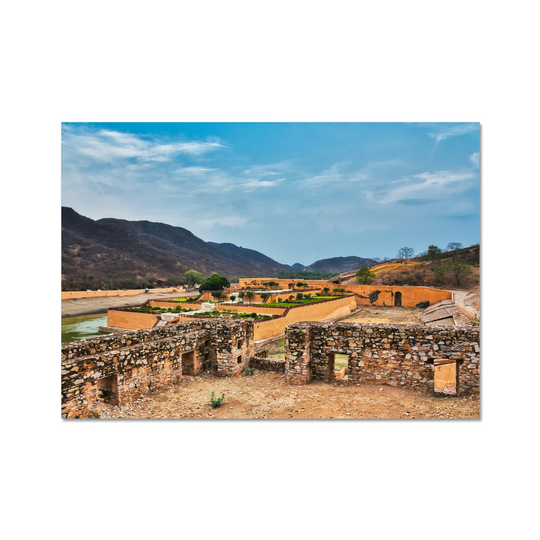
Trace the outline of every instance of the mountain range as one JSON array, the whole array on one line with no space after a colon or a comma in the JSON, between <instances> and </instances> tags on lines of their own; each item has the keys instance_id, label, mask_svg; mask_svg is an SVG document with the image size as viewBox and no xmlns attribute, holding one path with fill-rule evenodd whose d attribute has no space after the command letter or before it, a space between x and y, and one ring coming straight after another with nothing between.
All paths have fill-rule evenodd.
<instances>
[{"instance_id":1,"label":"mountain range","mask_svg":"<svg viewBox=\"0 0 540 540\"><path fill-rule=\"evenodd\" d=\"M272 277L281 272L309 270L339 273L370 264L370 259L356 257L340 257L318 261L307 267L297 263L292 266L280 263L255 250L239 247L231 243L205 242L186 229L165 224L146 221L133 221L111 218L95 220L85 217L68 207L62 207L62 282L92 282L105 284L112 280L124 279L147 280L163 284L168 278L183 277L184 272L191 269L199 271L206 277L216 272L229 277Z\"/></svg>"}]
</instances>

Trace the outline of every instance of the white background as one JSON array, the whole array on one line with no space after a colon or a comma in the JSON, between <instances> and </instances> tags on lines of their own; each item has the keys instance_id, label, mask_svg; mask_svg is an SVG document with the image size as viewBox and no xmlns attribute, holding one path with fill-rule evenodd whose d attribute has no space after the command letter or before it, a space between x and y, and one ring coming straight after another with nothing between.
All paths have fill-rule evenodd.
<instances>
[{"instance_id":1,"label":"white background","mask_svg":"<svg viewBox=\"0 0 540 540\"><path fill-rule=\"evenodd\" d=\"M312 538L530 538L538 529L533 521L538 501L537 327L533 309L537 302L536 265L538 157L538 19L534 2L424 1L124 2L5 2L0 13L2 121L2 287L5 303L2 312L2 527L6 538L232 538L239 539ZM86 421L60 421L60 125L65 121L481 121L482 251L482 417L481 421Z\"/></svg>"}]
</instances>

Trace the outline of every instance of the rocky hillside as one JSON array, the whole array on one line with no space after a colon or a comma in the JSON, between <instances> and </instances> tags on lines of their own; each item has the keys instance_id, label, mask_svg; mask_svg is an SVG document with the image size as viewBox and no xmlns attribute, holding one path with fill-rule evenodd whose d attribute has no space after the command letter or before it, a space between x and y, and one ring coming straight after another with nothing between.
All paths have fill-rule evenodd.
<instances>
[{"instance_id":1,"label":"rocky hillside","mask_svg":"<svg viewBox=\"0 0 540 540\"><path fill-rule=\"evenodd\" d=\"M207 243L184 228L146 221L131 221L109 218L94 221L79 214L71 208L62 207L62 272L63 288L106 288L111 280L147 280L152 283L160 284L183 277L185 271L194 269L207 276L217 272L228 277L239 276L265 277L292 268L287 265L283 265L255 251L237 247L232 244L221 244Z\"/></svg>"},{"instance_id":2,"label":"rocky hillside","mask_svg":"<svg viewBox=\"0 0 540 540\"><path fill-rule=\"evenodd\" d=\"M374 261L370 259L353 256L347 257L336 257L317 261L304 269L305 271L342 273L356 270L363 267L372 265Z\"/></svg>"}]
</instances>

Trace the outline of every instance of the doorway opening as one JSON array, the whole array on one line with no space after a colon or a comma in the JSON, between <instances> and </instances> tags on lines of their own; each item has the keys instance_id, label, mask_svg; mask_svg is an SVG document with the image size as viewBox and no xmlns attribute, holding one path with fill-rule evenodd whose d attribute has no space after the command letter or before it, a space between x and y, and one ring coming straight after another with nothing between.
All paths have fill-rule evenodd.
<instances>
[{"instance_id":1,"label":"doorway opening","mask_svg":"<svg viewBox=\"0 0 540 540\"><path fill-rule=\"evenodd\" d=\"M195 375L195 360L194 351L190 351L182 354L182 375L186 375L191 376Z\"/></svg>"},{"instance_id":2,"label":"doorway opening","mask_svg":"<svg viewBox=\"0 0 540 540\"><path fill-rule=\"evenodd\" d=\"M97 400L110 405L119 405L118 394L118 376L119 375L115 374L110 376L102 378L97 380Z\"/></svg>"},{"instance_id":3,"label":"doorway opening","mask_svg":"<svg viewBox=\"0 0 540 540\"><path fill-rule=\"evenodd\" d=\"M400 292L396 292L395 295L394 302L394 306L397 307L402 307L402 293Z\"/></svg>"}]
</instances>

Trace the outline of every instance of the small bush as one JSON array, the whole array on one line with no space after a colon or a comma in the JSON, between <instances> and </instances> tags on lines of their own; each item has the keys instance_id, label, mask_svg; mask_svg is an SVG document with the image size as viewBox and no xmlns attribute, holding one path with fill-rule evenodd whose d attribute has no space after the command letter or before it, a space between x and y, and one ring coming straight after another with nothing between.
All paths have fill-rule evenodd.
<instances>
[{"instance_id":1,"label":"small bush","mask_svg":"<svg viewBox=\"0 0 540 540\"><path fill-rule=\"evenodd\" d=\"M210 400L212 408L216 408L222 405L223 402L225 397L224 392L221 397L217 399L215 399L215 395L213 391L212 391Z\"/></svg>"},{"instance_id":2,"label":"small bush","mask_svg":"<svg viewBox=\"0 0 540 540\"><path fill-rule=\"evenodd\" d=\"M244 372L246 376L252 376L254 373L254 368L244 368L243 372Z\"/></svg>"}]
</instances>

